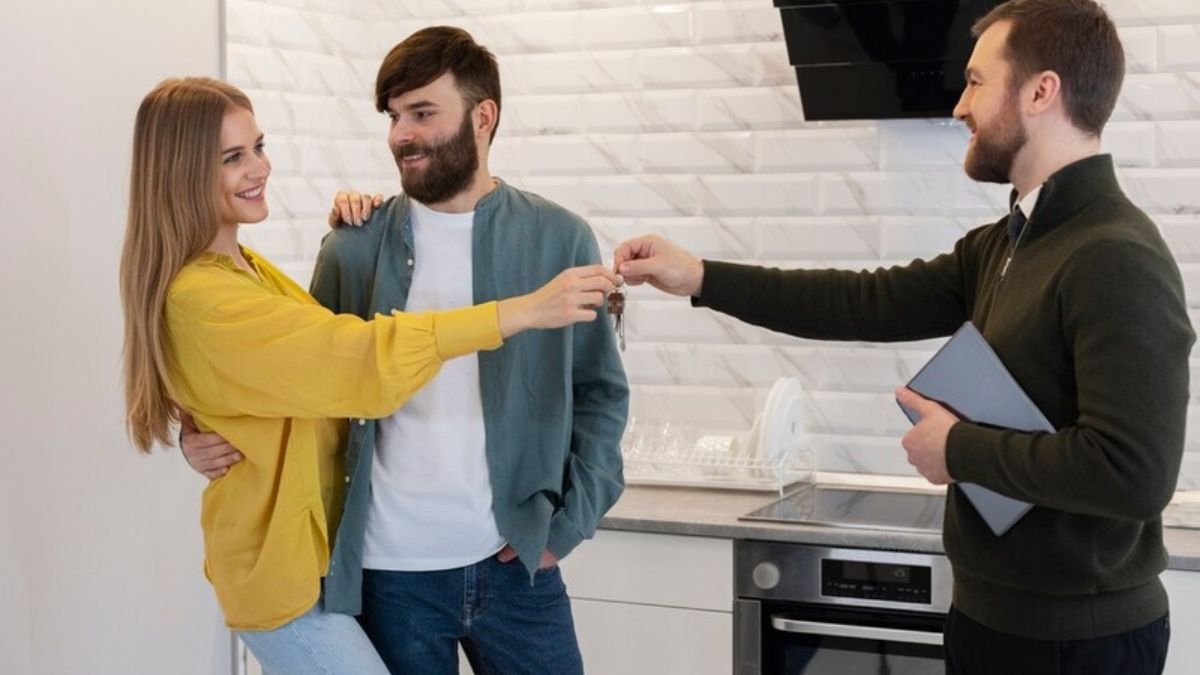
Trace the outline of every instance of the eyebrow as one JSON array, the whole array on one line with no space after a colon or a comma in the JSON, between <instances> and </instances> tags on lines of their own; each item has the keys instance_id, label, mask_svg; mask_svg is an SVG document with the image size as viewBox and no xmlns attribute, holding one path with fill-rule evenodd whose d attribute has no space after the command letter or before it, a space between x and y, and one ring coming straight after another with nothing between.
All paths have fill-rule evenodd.
<instances>
[{"instance_id":1,"label":"eyebrow","mask_svg":"<svg viewBox=\"0 0 1200 675\"><path fill-rule=\"evenodd\" d=\"M240 150L244 147L242 146L234 146L229 148L222 150L221 154L223 155ZM257 145L263 141L265 134L260 134L253 145Z\"/></svg>"},{"instance_id":2,"label":"eyebrow","mask_svg":"<svg viewBox=\"0 0 1200 675\"><path fill-rule=\"evenodd\" d=\"M402 108L407 111L411 111L428 108L435 108L438 106L433 101L427 100L422 100L404 105ZM389 104L387 111L392 114L397 114Z\"/></svg>"}]
</instances>

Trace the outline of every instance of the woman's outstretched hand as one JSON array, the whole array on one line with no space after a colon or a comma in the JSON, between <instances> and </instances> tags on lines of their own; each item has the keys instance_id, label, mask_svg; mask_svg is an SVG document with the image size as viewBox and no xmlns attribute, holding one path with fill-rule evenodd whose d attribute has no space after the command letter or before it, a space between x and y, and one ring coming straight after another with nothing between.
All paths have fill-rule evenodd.
<instances>
[{"instance_id":1,"label":"woman's outstretched hand","mask_svg":"<svg viewBox=\"0 0 1200 675\"><path fill-rule=\"evenodd\" d=\"M608 294L612 292L620 282L620 277L605 266L598 264L567 269L539 289L529 294L499 301L499 317L501 333L506 338L528 329L548 329L564 327L575 323L596 320L597 308L603 305Z\"/></svg>"}]
</instances>

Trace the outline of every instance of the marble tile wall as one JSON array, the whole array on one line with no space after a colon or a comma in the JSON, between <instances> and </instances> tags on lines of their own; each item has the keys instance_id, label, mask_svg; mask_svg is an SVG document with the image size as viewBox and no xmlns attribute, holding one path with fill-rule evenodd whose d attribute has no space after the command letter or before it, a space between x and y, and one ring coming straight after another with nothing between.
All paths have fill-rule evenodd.
<instances>
[{"instance_id":1,"label":"marble tile wall","mask_svg":"<svg viewBox=\"0 0 1200 675\"><path fill-rule=\"evenodd\" d=\"M1006 189L971 183L959 168L967 134L950 120L805 123L783 42L779 14L770 0L408 0L227 0L227 76L253 96L275 166L271 220L247 229L247 240L307 284L332 193L344 185L392 194L398 189L396 170L385 147L386 120L373 111L371 91L378 62L391 46L416 29L433 24L460 25L499 55L504 86L503 118L491 160L494 173L561 203L589 219L605 252L631 234L660 232L704 256L788 267L873 267L932 255L1005 208ZM626 365L635 389L634 414L640 421L674 421L708 432L747 430L771 383L782 374L799 377L808 391L806 417L817 464L821 470L911 475L896 440L908 426L891 397L892 387L910 377L940 343L934 341L883 346L806 341L780 336L642 288L631 293ZM1109 0L1128 52L1129 74L1106 139L1127 192L1156 219L1181 264L1193 312L1200 319L1200 4L1191 0ZM1194 406L1181 488L1200 490L1200 403ZM1200 392L1200 359L1192 360L1193 381Z\"/></svg>"}]
</instances>

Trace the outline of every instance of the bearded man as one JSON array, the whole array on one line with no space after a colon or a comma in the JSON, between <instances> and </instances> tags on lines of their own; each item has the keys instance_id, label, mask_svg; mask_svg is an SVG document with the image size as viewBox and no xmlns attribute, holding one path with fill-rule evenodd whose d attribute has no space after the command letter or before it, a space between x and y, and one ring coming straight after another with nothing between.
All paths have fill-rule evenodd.
<instances>
[{"instance_id":1,"label":"bearded man","mask_svg":"<svg viewBox=\"0 0 1200 675\"><path fill-rule=\"evenodd\" d=\"M973 27L978 40L966 71L966 87L954 113L972 131L963 168L977 181L1011 183L1010 214L967 233L948 254L878 271L778 270L697 259L659 236L640 237L620 244L615 257L617 270L630 284L645 283L757 325L805 338L884 341L917 340L949 335L968 319L977 325L1011 373L1053 424L1056 431L1027 433L974 424L905 388L897 389L898 401L921 417L900 442L917 471L934 484L950 484L942 539L954 573L953 606L944 631L948 674L1144 675L1163 671L1169 638L1168 600L1159 576L1166 566L1161 514L1172 496L1182 457L1188 398L1188 359L1194 339L1178 267L1153 222L1121 192L1110 157L1100 153L1102 129L1114 109L1124 72L1124 54L1113 22L1094 0L1012 0L993 9ZM1035 506L1002 536L995 536L954 482L976 483Z\"/></svg>"}]
</instances>

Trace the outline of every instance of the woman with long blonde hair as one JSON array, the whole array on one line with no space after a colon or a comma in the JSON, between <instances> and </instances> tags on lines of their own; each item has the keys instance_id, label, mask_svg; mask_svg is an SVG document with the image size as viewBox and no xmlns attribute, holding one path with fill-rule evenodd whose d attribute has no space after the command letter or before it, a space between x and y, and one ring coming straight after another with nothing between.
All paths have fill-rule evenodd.
<instances>
[{"instance_id":1,"label":"woman with long blonde hair","mask_svg":"<svg viewBox=\"0 0 1200 675\"><path fill-rule=\"evenodd\" d=\"M238 243L239 224L260 222L267 217L266 187L271 168L249 99L238 88L210 78L180 78L162 82L142 100L135 122L129 212L120 272L125 324L125 390L128 431L137 448L147 453L155 442L170 445L170 429L186 409L202 429L218 432L242 451L246 458L208 486L201 502L207 573L230 627L237 631L269 673L380 674L388 672L352 617L322 612L319 589L329 563L330 537L336 530L345 479L339 454L347 418L387 416L400 406L450 358L500 346L503 339L530 328L555 328L590 319L617 279L600 265L568 270L530 295L449 311L376 317L372 322L329 312L264 258Z\"/></svg>"}]
</instances>

